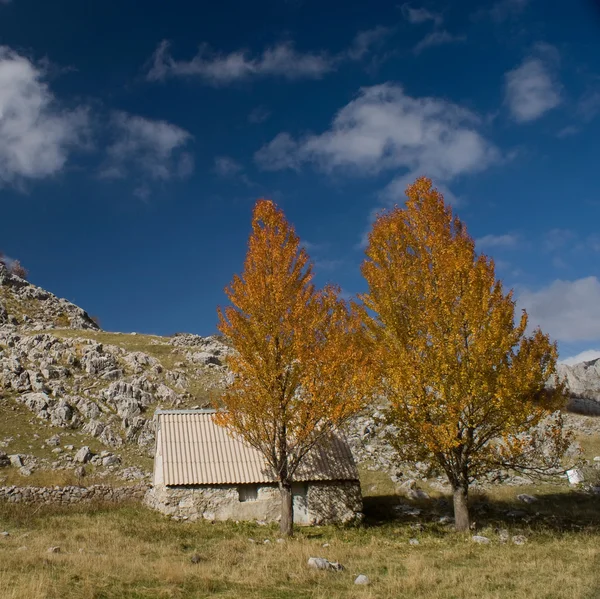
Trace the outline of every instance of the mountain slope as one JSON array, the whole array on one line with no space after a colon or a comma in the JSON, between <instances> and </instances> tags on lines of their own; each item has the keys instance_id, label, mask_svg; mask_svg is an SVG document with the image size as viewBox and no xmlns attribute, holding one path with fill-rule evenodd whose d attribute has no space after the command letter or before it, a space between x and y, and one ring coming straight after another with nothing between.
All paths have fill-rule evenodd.
<instances>
[{"instance_id":1,"label":"mountain slope","mask_svg":"<svg viewBox=\"0 0 600 599\"><path fill-rule=\"evenodd\" d=\"M227 375L223 360L230 350L219 338L180 334L170 338L132 334L109 333L101 331L84 310L10 273L0 263L0 465L9 461L3 454L20 455L11 461L22 476L52 470L73 471L82 465L75 457L81 446L89 446L97 456L88 456L83 462L94 461L85 467L97 474L117 474L133 465L149 470L147 457L154 449L153 413L158 408L206 406L222 386Z\"/></svg>"}]
</instances>

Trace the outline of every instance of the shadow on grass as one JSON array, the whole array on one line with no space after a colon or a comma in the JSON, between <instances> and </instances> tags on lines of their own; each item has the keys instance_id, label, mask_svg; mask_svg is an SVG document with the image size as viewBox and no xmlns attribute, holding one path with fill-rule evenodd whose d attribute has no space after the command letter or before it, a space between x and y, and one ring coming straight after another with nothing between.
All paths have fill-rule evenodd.
<instances>
[{"instance_id":1,"label":"shadow on grass","mask_svg":"<svg viewBox=\"0 0 600 599\"><path fill-rule=\"evenodd\" d=\"M524 525L540 531L557 532L571 532L582 531L600 534L600 496L572 490L566 490L553 493L540 494L534 503L528 504L518 500L498 499L481 492L473 492L469 501L471 520L476 528ZM391 523L399 524L432 523L447 522L448 518L453 516L452 496L413 501L401 496L382 495L364 498L365 525L372 527L382 526Z\"/></svg>"}]
</instances>

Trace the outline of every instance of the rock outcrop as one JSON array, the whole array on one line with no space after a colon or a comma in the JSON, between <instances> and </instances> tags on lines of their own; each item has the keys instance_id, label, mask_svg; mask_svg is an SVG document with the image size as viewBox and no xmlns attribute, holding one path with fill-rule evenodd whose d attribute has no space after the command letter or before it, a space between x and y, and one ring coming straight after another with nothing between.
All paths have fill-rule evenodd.
<instances>
[{"instance_id":1,"label":"rock outcrop","mask_svg":"<svg viewBox=\"0 0 600 599\"><path fill-rule=\"evenodd\" d=\"M23 330L40 330L56 328L89 329L95 330L99 328L84 310L68 301L32 284L9 271L5 264L0 261L0 326L7 326L18 327Z\"/></svg>"},{"instance_id":2,"label":"rock outcrop","mask_svg":"<svg viewBox=\"0 0 600 599\"><path fill-rule=\"evenodd\" d=\"M600 415L600 358L594 360L580 363L571 366L563 364L559 364L557 368L559 378L564 379L571 397L569 407L573 411L586 414L595 415Z\"/></svg>"}]
</instances>

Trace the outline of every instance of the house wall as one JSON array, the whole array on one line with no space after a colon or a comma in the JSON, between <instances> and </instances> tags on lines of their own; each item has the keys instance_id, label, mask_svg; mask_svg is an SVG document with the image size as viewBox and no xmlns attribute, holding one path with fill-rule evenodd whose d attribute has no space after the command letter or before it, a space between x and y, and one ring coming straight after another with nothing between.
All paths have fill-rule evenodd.
<instances>
[{"instance_id":1,"label":"house wall","mask_svg":"<svg viewBox=\"0 0 600 599\"><path fill-rule=\"evenodd\" d=\"M273 485L259 486L257 501L239 502L238 486L206 486L168 487L156 483L147 493L144 501L149 506L169 516L180 519L197 520L202 518L212 520L277 521L280 516L280 496L278 488ZM361 517L362 497L358 481L308 482L307 496L309 524L348 523Z\"/></svg>"}]
</instances>

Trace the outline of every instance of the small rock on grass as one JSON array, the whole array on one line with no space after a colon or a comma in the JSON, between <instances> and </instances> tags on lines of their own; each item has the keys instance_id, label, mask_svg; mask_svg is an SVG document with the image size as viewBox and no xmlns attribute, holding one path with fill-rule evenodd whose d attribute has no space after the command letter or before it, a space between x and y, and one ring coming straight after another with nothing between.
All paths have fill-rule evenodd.
<instances>
[{"instance_id":1,"label":"small rock on grass","mask_svg":"<svg viewBox=\"0 0 600 599\"><path fill-rule=\"evenodd\" d=\"M499 539L501 543L505 543L510 539L510 535L508 530L504 529L499 529L498 532Z\"/></svg>"},{"instance_id":2,"label":"small rock on grass","mask_svg":"<svg viewBox=\"0 0 600 599\"><path fill-rule=\"evenodd\" d=\"M10 533L6 531L4 531L0 533L0 536L5 537L11 536L10 535Z\"/></svg>"},{"instance_id":3,"label":"small rock on grass","mask_svg":"<svg viewBox=\"0 0 600 599\"><path fill-rule=\"evenodd\" d=\"M411 538L410 540L409 538L409 544L412 545L419 545L419 540L415 538Z\"/></svg>"},{"instance_id":4,"label":"small rock on grass","mask_svg":"<svg viewBox=\"0 0 600 599\"><path fill-rule=\"evenodd\" d=\"M60 553L60 547L58 546L51 546L53 547L49 547L47 551L49 553Z\"/></svg>"},{"instance_id":5,"label":"small rock on grass","mask_svg":"<svg viewBox=\"0 0 600 599\"><path fill-rule=\"evenodd\" d=\"M193 554L190 560L192 564L197 564L201 562L202 560L201 556L197 554Z\"/></svg>"},{"instance_id":6,"label":"small rock on grass","mask_svg":"<svg viewBox=\"0 0 600 599\"><path fill-rule=\"evenodd\" d=\"M523 545L527 542L527 538L525 536L521 535L516 535L511 538L513 544L518 545Z\"/></svg>"},{"instance_id":7,"label":"small rock on grass","mask_svg":"<svg viewBox=\"0 0 600 599\"><path fill-rule=\"evenodd\" d=\"M318 557L310 557L307 563L308 567L313 569L322 570L342 571L346 568L338 562L331 562L324 558Z\"/></svg>"},{"instance_id":8,"label":"small rock on grass","mask_svg":"<svg viewBox=\"0 0 600 599\"><path fill-rule=\"evenodd\" d=\"M490 539L484 536L477 535L473 535L475 536L472 536L472 541L479 544L488 544L490 543Z\"/></svg>"},{"instance_id":9,"label":"small rock on grass","mask_svg":"<svg viewBox=\"0 0 600 599\"><path fill-rule=\"evenodd\" d=\"M370 579L365 575L361 574L359 575L358 575L354 582L354 584L359 585L369 585L370 583Z\"/></svg>"},{"instance_id":10,"label":"small rock on grass","mask_svg":"<svg viewBox=\"0 0 600 599\"><path fill-rule=\"evenodd\" d=\"M518 496L517 494L517 499L522 502L527 504L531 504L537 502L538 498L534 496L526 494L519 494Z\"/></svg>"}]
</instances>

